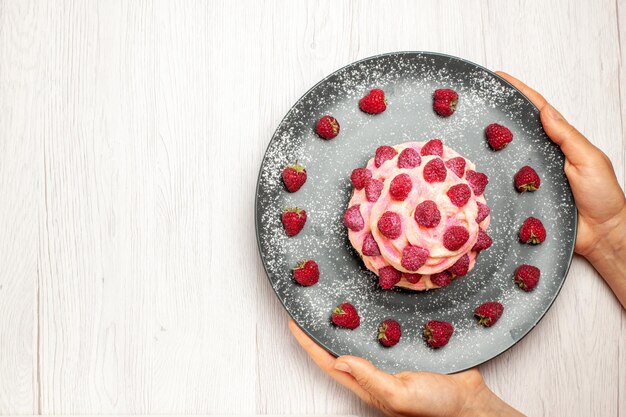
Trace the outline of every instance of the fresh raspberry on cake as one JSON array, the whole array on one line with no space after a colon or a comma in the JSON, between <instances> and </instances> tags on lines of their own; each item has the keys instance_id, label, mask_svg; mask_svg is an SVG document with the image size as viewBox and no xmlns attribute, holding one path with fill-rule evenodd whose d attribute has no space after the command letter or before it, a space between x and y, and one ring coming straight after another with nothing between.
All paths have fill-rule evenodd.
<instances>
[{"instance_id":1,"label":"fresh raspberry on cake","mask_svg":"<svg viewBox=\"0 0 626 417\"><path fill-rule=\"evenodd\" d=\"M462 247L469 239L469 232L465 227L461 226L451 226L444 232L443 239L443 243L444 247L451 251L456 251Z\"/></svg>"},{"instance_id":2,"label":"fresh raspberry on cake","mask_svg":"<svg viewBox=\"0 0 626 417\"><path fill-rule=\"evenodd\" d=\"M473 170L468 170L465 175L467 180L470 185L476 196L479 196L483 194L486 187L489 181L487 176L483 173L477 172Z\"/></svg>"},{"instance_id":3,"label":"fresh raspberry on cake","mask_svg":"<svg viewBox=\"0 0 626 417\"><path fill-rule=\"evenodd\" d=\"M455 157L450 159L445 162L446 167L460 178L464 176L465 172L466 160L462 157Z\"/></svg>"},{"instance_id":4,"label":"fresh raspberry on cake","mask_svg":"<svg viewBox=\"0 0 626 417\"><path fill-rule=\"evenodd\" d=\"M503 306L500 302L494 301L490 301L482 304L476 308L474 314L479 320L479 324L486 327L490 327L494 325L498 320L501 316L503 312Z\"/></svg>"},{"instance_id":5,"label":"fresh raspberry on cake","mask_svg":"<svg viewBox=\"0 0 626 417\"><path fill-rule=\"evenodd\" d=\"M458 277L465 276L469 272L470 260L469 255L466 253L457 260L448 270L454 277Z\"/></svg>"},{"instance_id":6,"label":"fresh raspberry on cake","mask_svg":"<svg viewBox=\"0 0 626 417\"><path fill-rule=\"evenodd\" d=\"M534 191L538 189L540 185L540 178L537 173L532 167L528 166L524 166L514 175L514 183L516 188L519 192Z\"/></svg>"},{"instance_id":7,"label":"fresh raspberry on cake","mask_svg":"<svg viewBox=\"0 0 626 417\"><path fill-rule=\"evenodd\" d=\"M363 229L364 225L364 220L360 212L360 205L357 204L348 208L344 214L344 224L351 230L355 231L359 231Z\"/></svg>"},{"instance_id":8,"label":"fresh raspberry on cake","mask_svg":"<svg viewBox=\"0 0 626 417\"><path fill-rule=\"evenodd\" d=\"M534 217L530 217L525 220L520 229L519 234L520 240L525 243L532 244L539 244L546 240L546 231L541 221Z\"/></svg>"},{"instance_id":9,"label":"fresh raspberry on cake","mask_svg":"<svg viewBox=\"0 0 626 417\"><path fill-rule=\"evenodd\" d=\"M488 142L492 149L496 150L500 150L507 146L513 139L513 135L511 131L506 127L496 123L494 123L487 126L485 130L486 137Z\"/></svg>"},{"instance_id":10,"label":"fresh raspberry on cake","mask_svg":"<svg viewBox=\"0 0 626 417\"><path fill-rule=\"evenodd\" d=\"M469 200L471 196L471 190L469 186L465 184L458 184L449 188L447 194L451 201L455 206L460 207L464 206Z\"/></svg>"},{"instance_id":11,"label":"fresh raspberry on cake","mask_svg":"<svg viewBox=\"0 0 626 417\"><path fill-rule=\"evenodd\" d=\"M285 167L282 172L282 179L286 187L289 192L294 192L298 191L307 180L307 173L305 168L297 162L293 165L289 165Z\"/></svg>"},{"instance_id":12,"label":"fresh raspberry on cake","mask_svg":"<svg viewBox=\"0 0 626 417\"><path fill-rule=\"evenodd\" d=\"M422 275L418 273L408 273L404 272L403 274L402 272L402 277L408 281L410 283L415 284L418 282L419 282L422 277Z\"/></svg>"},{"instance_id":13,"label":"fresh raspberry on cake","mask_svg":"<svg viewBox=\"0 0 626 417\"><path fill-rule=\"evenodd\" d=\"M305 260L297 265L292 271L293 277L295 281L304 286L310 286L315 284L319 281L320 274L318 266L316 262L312 260Z\"/></svg>"},{"instance_id":14,"label":"fresh raspberry on cake","mask_svg":"<svg viewBox=\"0 0 626 417\"><path fill-rule=\"evenodd\" d=\"M379 284L382 289L389 289L396 285L400 281L402 277L402 273L391 266L387 266L382 268L378 270L379 280Z\"/></svg>"},{"instance_id":15,"label":"fresh raspberry on cake","mask_svg":"<svg viewBox=\"0 0 626 417\"><path fill-rule=\"evenodd\" d=\"M402 224L401 217L395 212L388 211L383 213L378 221L377 225L379 230L382 235L392 240L397 238L401 235L402 229Z\"/></svg>"},{"instance_id":16,"label":"fresh raspberry on cake","mask_svg":"<svg viewBox=\"0 0 626 417\"><path fill-rule=\"evenodd\" d=\"M365 235L363 239L362 250L363 255L368 256L379 256L381 253L378 245L371 232L370 232Z\"/></svg>"},{"instance_id":17,"label":"fresh raspberry on cake","mask_svg":"<svg viewBox=\"0 0 626 417\"><path fill-rule=\"evenodd\" d=\"M366 197L367 201L372 202L376 202L380 196L384 186L383 182L376 179L370 179L366 184L365 189Z\"/></svg>"},{"instance_id":18,"label":"fresh raspberry on cake","mask_svg":"<svg viewBox=\"0 0 626 417\"><path fill-rule=\"evenodd\" d=\"M434 348L439 348L445 346L449 341L454 331L453 326L448 322L442 321L432 320L427 322L424 328L423 333L427 343Z\"/></svg>"},{"instance_id":19,"label":"fresh raspberry on cake","mask_svg":"<svg viewBox=\"0 0 626 417\"><path fill-rule=\"evenodd\" d=\"M441 159L436 158L429 161L425 166L423 172L423 176L426 182L430 183L441 182L445 181L447 173L446 167Z\"/></svg>"},{"instance_id":20,"label":"fresh raspberry on cake","mask_svg":"<svg viewBox=\"0 0 626 417\"><path fill-rule=\"evenodd\" d=\"M480 223L487 218L490 214L490 209L487 205L477 201L478 213L476 219L476 223Z\"/></svg>"},{"instance_id":21,"label":"fresh raspberry on cake","mask_svg":"<svg viewBox=\"0 0 626 417\"><path fill-rule=\"evenodd\" d=\"M484 230L480 229L479 230L477 240L475 244L472 248L472 251L479 252L483 250L487 249L492 246L493 242L491 238Z\"/></svg>"},{"instance_id":22,"label":"fresh raspberry on cake","mask_svg":"<svg viewBox=\"0 0 626 417\"><path fill-rule=\"evenodd\" d=\"M391 319L383 320L378 329L378 340L383 346L388 347L392 347L398 343L402 335L401 328L400 324L396 321Z\"/></svg>"},{"instance_id":23,"label":"fresh raspberry on cake","mask_svg":"<svg viewBox=\"0 0 626 417\"><path fill-rule=\"evenodd\" d=\"M357 168L352 171L351 178L351 182L355 189L360 190L364 188L369 180L372 178L372 173L369 169L365 168Z\"/></svg>"},{"instance_id":24,"label":"fresh raspberry on cake","mask_svg":"<svg viewBox=\"0 0 626 417\"><path fill-rule=\"evenodd\" d=\"M533 290L536 286L539 280L540 276L540 271L537 267L527 264L521 264L516 270L514 274L514 281L521 289L525 291L529 291Z\"/></svg>"},{"instance_id":25,"label":"fresh raspberry on cake","mask_svg":"<svg viewBox=\"0 0 626 417\"><path fill-rule=\"evenodd\" d=\"M404 201L407 197L411 190L413 185L411 179L409 175L405 173L402 173L393 178L390 184L389 193L394 200L399 201Z\"/></svg>"},{"instance_id":26,"label":"fresh raspberry on cake","mask_svg":"<svg viewBox=\"0 0 626 417\"><path fill-rule=\"evenodd\" d=\"M281 218L285 231L288 236L295 236L301 231L305 224L307 217L306 211L302 209L298 208L288 208L283 211Z\"/></svg>"},{"instance_id":27,"label":"fresh raspberry on cake","mask_svg":"<svg viewBox=\"0 0 626 417\"><path fill-rule=\"evenodd\" d=\"M379 168L385 161L393 159L397 155L397 151L393 147L384 145L376 148L374 163L376 168Z\"/></svg>"},{"instance_id":28,"label":"fresh raspberry on cake","mask_svg":"<svg viewBox=\"0 0 626 417\"><path fill-rule=\"evenodd\" d=\"M401 266L410 271L417 271L425 263L429 256L429 252L428 250L418 246L408 245L403 249L401 261Z\"/></svg>"},{"instance_id":29,"label":"fresh raspberry on cake","mask_svg":"<svg viewBox=\"0 0 626 417\"><path fill-rule=\"evenodd\" d=\"M335 138L338 134L340 130L340 126L338 122L333 116L325 115L319 119L316 125L316 132L321 138L329 140Z\"/></svg>"},{"instance_id":30,"label":"fresh raspberry on cake","mask_svg":"<svg viewBox=\"0 0 626 417\"><path fill-rule=\"evenodd\" d=\"M372 114L378 114L384 112L386 109L387 103L385 97L384 91L380 89L373 89L359 101L359 106L361 110L367 113Z\"/></svg>"},{"instance_id":31,"label":"fresh raspberry on cake","mask_svg":"<svg viewBox=\"0 0 626 417\"><path fill-rule=\"evenodd\" d=\"M417 167L421 164L421 158L419 154L415 149L411 148L405 148L400 154L398 158L398 168L411 169Z\"/></svg>"},{"instance_id":32,"label":"fresh raspberry on cake","mask_svg":"<svg viewBox=\"0 0 626 417\"><path fill-rule=\"evenodd\" d=\"M332 321L336 326L350 329L354 329L360 326L360 318L356 309L352 304L345 302L347 303L343 303L334 309L331 316Z\"/></svg>"},{"instance_id":33,"label":"fresh raspberry on cake","mask_svg":"<svg viewBox=\"0 0 626 417\"><path fill-rule=\"evenodd\" d=\"M441 214L435 202L431 200L427 200L417 205L414 214L414 218L417 223L422 226L427 228L431 228L435 227L440 223L441 219Z\"/></svg>"},{"instance_id":34,"label":"fresh raspberry on cake","mask_svg":"<svg viewBox=\"0 0 626 417\"><path fill-rule=\"evenodd\" d=\"M422 148L420 152L422 156L434 155L437 156L442 157L443 153L443 144L441 140L437 139L432 139L425 144Z\"/></svg>"},{"instance_id":35,"label":"fresh raspberry on cake","mask_svg":"<svg viewBox=\"0 0 626 417\"><path fill-rule=\"evenodd\" d=\"M458 101L458 94L454 90L450 89L436 89L433 95L433 109L439 116L444 117L449 117L455 112Z\"/></svg>"},{"instance_id":36,"label":"fresh raspberry on cake","mask_svg":"<svg viewBox=\"0 0 626 417\"><path fill-rule=\"evenodd\" d=\"M430 278L431 282L439 287L444 287L448 285L452 282L454 278L452 274L448 271L444 271L437 273L430 276Z\"/></svg>"}]
</instances>

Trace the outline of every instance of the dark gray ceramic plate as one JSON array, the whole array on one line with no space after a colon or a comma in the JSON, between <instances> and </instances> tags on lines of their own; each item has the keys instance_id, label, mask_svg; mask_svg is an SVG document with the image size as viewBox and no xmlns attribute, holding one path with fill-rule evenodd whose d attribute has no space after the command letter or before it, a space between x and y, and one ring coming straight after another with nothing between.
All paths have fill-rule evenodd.
<instances>
[{"instance_id":1,"label":"dark gray ceramic plate","mask_svg":"<svg viewBox=\"0 0 626 417\"><path fill-rule=\"evenodd\" d=\"M517 90L495 74L475 64L454 57L424 52L406 52L380 55L351 64L335 72L317 84L296 103L280 124L269 145L260 170L256 199L256 229L261 256L271 285L289 313L308 334L334 355L352 354L367 358L386 371L423 370L445 373L457 372L480 364L507 350L527 334L547 312L563 284L571 261L576 232L576 211L568 182L563 173L564 156L545 134L540 124L537 109ZM485 194L492 211L492 223L488 230L495 244L480 255L477 265L469 274L445 288L421 293L399 290L382 291L377 284L377 277L366 269L349 243L342 218L351 190L349 177L353 168L364 166L379 145L428 140L436 136L445 143L475 163L478 170L486 173L491 180ZM430 349L423 341L421 334L423 324L432 318L452 322L456 332L447 346L437 350ZM440 118L432 111L432 92L441 87L453 88L461 95L456 113L451 118ZM531 215L541 219L547 230L547 240L540 246L521 245L516 234L522 221ZM334 327L329 320L332 309L345 300L356 306L362 318L360 327L352 331ZM311 287L301 287L291 279L291 270L301 259L316 259L321 271L320 283ZM512 186L513 174L525 164L535 167L542 179L542 187L535 193L518 194ZM490 150L484 138L484 127L493 122L504 124L514 132L514 142L498 153ZM498 300L504 304L504 315L493 328L479 327L473 316L474 307L487 300ZM306 184L297 193L287 193L280 179L282 168L296 160L305 165L309 176ZM279 218L284 207L306 208L308 220L302 232L292 239L285 235ZM541 280L534 292L524 293L513 282L513 272L520 263L532 263L542 270ZM358 99L375 86L386 91L388 109L380 115L368 115L358 109ZM395 318L402 324L403 336L399 344L385 349L376 341L377 327L384 318ZM341 126L340 136L328 142L317 137L313 129L315 122L324 114L335 115Z\"/></svg>"}]
</instances>

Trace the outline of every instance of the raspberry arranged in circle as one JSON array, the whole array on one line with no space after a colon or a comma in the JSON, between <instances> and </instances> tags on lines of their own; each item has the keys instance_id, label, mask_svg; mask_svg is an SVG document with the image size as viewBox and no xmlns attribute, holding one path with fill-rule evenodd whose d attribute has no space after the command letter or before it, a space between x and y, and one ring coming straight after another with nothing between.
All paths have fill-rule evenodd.
<instances>
[{"instance_id":1,"label":"raspberry arranged in circle","mask_svg":"<svg viewBox=\"0 0 626 417\"><path fill-rule=\"evenodd\" d=\"M435 227L440 223L441 219L441 214L435 202L431 200L427 200L417 205L414 215L415 221L420 225L427 228L431 228Z\"/></svg>"},{"instance_id":2,"label":"raspberry arranged in circle","mask_svg":"<svg viewBox=\"0 0 626 417\"><path fill-rule=\"evenodd\" d=\"M396 212L387 211L382 215L377 224L380 232L386 237L390 239L395 239L400 237L402 229L402 223L401 218Z\"/></svg>"},{"instance_id":3,"label":"raspberry arranged in circle","mask_svg":"<svg viewBox=\"0 0 626 417\"><path fill-rule=\"evenodd\" d=\"M461 226L450 226L445 232L443 238L443 243L445 247L451 251L455 251L459 249L468 241L469 237L469 232L465 227Z\"/></svg>"},{"instance_id":4,"label":"raspberry arranged in circle","mask_svg":"<svg viewBox=\"0 0 626 417\"><path fill-rule=\"evenodd\" d=\"M403 201L406 199L412 188L412 182L410 176L404 173L398 175L391 181L389 191L390 194L393 199L399 201Z\"/></svg>"},{"instance_id":5,"label":"raspberry arranged in circle","mask_svg":"<svg viewBox=\"0 0 626 417\"><path fill-rule=\"evenodd\" d=\"M429 250L416 246L409 245L404 248L402 254L402 258L401 263L403 267L410 271L416 271L425 263L429 256Z\"/></svg>"},{"instance_id":6,"label":"raspberry arranged in circle","mask_svg":"<svg viewBox=\"0 0 626 417\"><path fill-rule=\"evenodd\" d=\"M438 158L430 160L424 167L423 175L425 180L430 183L441 182L445 181L447 173L446 167L442 160Z\"/></svg>"}]
</instances>

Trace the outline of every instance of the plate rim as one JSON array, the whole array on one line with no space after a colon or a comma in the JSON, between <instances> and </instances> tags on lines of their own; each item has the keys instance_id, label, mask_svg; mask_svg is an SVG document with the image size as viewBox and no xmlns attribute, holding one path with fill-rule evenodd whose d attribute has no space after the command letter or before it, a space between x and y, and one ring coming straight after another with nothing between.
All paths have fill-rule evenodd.
<instances>
[{"instance_id":1,"label":"plate rim","mask_svg":"<svg viewBox=\"0 0 626 417\"><path fill-rule=\"evenodd\" d=\"M481 65L466 59L445 53L426 51L410 51L387 52L363 58L347 64L331 72L305 91L300 97L290 108L278 124L267 145L260 163L255 190L254 208L255 226L258 253L267 279L274 293L289 316L300 329L319 346L335 357L339 356L305 328L286 306L285 302L274 286L270 277L262 249L260 231L259 198L263 166L273 141L277 139L277 133L280 127L300 103L312 91L331 77L347 68L367 61L379 59L386 57L402 55L407 56L423 55L439 57L459 61L473 66L484 71L503 82L519 94L532 108L537 117L540 113L539 108L519 89L495 72ZM538 318L519 339L505 349L488 359L454 371L443 373L450 375L466 371L487 363L495 359L510 350L523 340L542 320L547 314L558 297L568 277L573 260L578 227L578 212L569 180L565 175L566 184L573 201L573 232L574 240L568 255L567 267L563 278L554 295ZM564 155L563 170L566 158L559 146L558 151ZM550 140L541 122L539 123L546 136ZM418 372L425 372L408 369L405 371Z\"/></svg>"}]
</instances>

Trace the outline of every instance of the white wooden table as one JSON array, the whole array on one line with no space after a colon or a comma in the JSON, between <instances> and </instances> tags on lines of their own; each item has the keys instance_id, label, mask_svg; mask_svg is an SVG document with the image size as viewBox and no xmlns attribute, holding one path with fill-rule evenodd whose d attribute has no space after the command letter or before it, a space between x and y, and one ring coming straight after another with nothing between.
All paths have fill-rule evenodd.
<instances>
[{"instance_id":1,"label":"white wooden table","mask_svg":"<svg viewBox=\"0 0 626 417\"><path fill-rule=\"evenodd\" d=\"M626 115L626 72L622 64L626 50L626 0L476 1L212 1L64 1L0 0L0 414L68 414L199 413L262 414L350 413L368 417L378 414L320 372L298 347L286 328L287 317L268 284L257 252L253 216L254 190L262 154L281 118L300 95L325 75L355 60L383 52L403 50L432 50L460 56L494 69L505 69L538 89L612 159L623 186L625 178L626 141L622 121ZM490 386L507 401L530 415L611 416L626 415L626 315L602 280L583 259L576 258L557 302L536 329L522 343L480 368Z\"/></svg>"}]
</instances>

